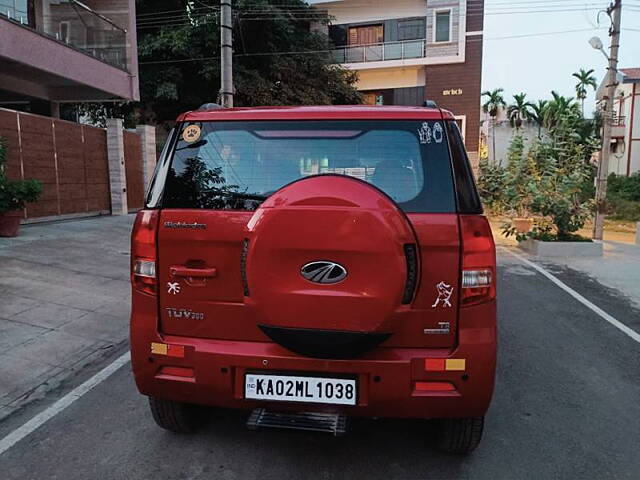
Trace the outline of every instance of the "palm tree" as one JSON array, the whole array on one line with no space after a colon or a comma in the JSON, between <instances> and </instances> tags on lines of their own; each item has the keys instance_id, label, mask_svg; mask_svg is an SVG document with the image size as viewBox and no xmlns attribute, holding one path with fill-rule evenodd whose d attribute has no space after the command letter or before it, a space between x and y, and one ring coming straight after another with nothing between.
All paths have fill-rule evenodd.
<instances>
[{"instance_id":1,"label":"palm tree","mask_svg":"<svg viewBox=\"0 0 640 480\"><path fill-rule=\"evenodd\" d=\"M594 91L597 89L597 84L595 76L593 76L594 68L587 71L581 68L578 72L572 74L572 76L578 79L578 82L575 86L576 93L577 97L581 102L581 112L584 117L584 103L587 96L587 89L590 85Z\"/></svg>"},{"instance_id":2,"label":"palm tree","mask_svg":"<svg viewBox=\"0 0 640 480\"><path fill-rule=\"evenodd\" d=\"M541 138L541 130L544 124L544 120L547 108L548 102L545 100L539 100L536 104L531 105L531 118L536 124L538 128L538 138Z\"/></svg>"},{"instance_id":3,"label":"palm tree","mask_svg":"<svg viewBox=\"0 0 640 480\"><path fill-rule=\"evenodd\" d=\"M501 107L505 107L506 103L503 97L503 88L498 88L491 91L482 92L482 97L487 97L487 101L482 106L483 112L489 114L492 120L492 128L493 160L495 164L495 128L496 118Z\"/></svg>"},{"instance_id":4,"label":"palm tree","mask_svg":"<svg viewBox=\"0 0 640 480\"><path fill-rule=\"evenodd\" d=\"M544 116L544 127L548 130L553 129L558 123L562 117L569 115L574 115L581 116L580 105L576 102L575 102L573 97L565 97L552 90L552 99L548 102Z\"/></svg>"},{"instance_id":5,"label":"palm tree","mask_svg":"<svg viewBox=\"0 0 640 480\"><path fill-rule=\"evenodd\" d=\"M526 93L520 93L513 96L515 103L509 106L507 110L508 117L513 128L514 125L518 130L522 125L523 121L531 119L532 114L531 109L533 106L530 102L526 101Z\"/></svg>"}]
</instances>

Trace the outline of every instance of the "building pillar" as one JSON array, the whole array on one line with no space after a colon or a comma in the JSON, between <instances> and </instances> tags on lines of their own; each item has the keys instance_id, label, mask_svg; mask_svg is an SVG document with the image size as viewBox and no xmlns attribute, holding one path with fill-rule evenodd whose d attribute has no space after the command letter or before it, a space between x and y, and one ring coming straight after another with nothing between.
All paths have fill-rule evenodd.
<instances>
[{"instance_id":1,"label":"building pillar","mask_svg":"<svg viewBox=\"0 0 640 480\"><path fill-rule=\"evenodd\" d=\"M126 175L124 155L124 146L123 121L120 119L109 118L107 121L107 144L111 205L111 211L112 215L124 215L128 214L128 208L126 186Z\"/></svg>"},{"instance_id":2,"label":"building pillar","mask_svg":"<svg viewBox=\"0 0 640 480\"><path fill-rule=\"evenodd\" d=\"M154 171L157 159L156 156L156 143L155 126L139 125L136 128L136 132L139 136L141 141L143 178L145 188L148 188Z\"/></svg>"},{"instance_id":3,"label":"building pillar","mask_svg":"<svg viewBox=\"0 0 640 480\"><path fill-rule=\"evenodd\" d=\"M50 116L53 118L59 119L60 117L60 104L59 102L51 101L50 104Z\"/></svg>"},{"instance_id":4,"label":"building pillar","mask_svg":"<svg viewBox=\"0 0 640 480\"><path fill-rule=\"evenodd\" d=\"M636 226L636 234L635 241L636 245L640 246L640 222L638 222Z\"/></svg>"}]
</instances>

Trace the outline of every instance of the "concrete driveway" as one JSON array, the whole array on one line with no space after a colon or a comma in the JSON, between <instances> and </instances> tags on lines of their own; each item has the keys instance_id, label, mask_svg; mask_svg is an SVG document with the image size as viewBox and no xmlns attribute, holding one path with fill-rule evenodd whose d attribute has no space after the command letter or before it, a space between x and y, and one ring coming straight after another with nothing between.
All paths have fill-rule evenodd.
<instances>
[{"instance_id":1,"label":"concrete driveway","mask_svg":"<svg viewBox=\"0 0 640 480\"><path fill-rule=\"evenodd\" d=\"M0 238L0 419L26 403L38 398L89 363L99 360L104 354L127 339L129 308L129 236L134 215L120 217L112 216L48 224L24 226L17 238Z\"/></svg>"}]
</instances>

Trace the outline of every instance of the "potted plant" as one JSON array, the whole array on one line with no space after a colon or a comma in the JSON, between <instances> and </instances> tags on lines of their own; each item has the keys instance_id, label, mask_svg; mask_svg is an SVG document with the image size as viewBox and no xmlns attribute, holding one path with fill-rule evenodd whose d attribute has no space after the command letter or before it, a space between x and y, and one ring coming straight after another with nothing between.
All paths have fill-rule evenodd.
<instances>
[{"instance_id":1,"label":"potted plant","mask_svg":"<svg viewBox=\"0 0 640 480\"><path fill-rule=\"evenodd\" d=\"M540 176L535 159L530 152L526 152L522 135L515 135L508 150L504 195L506 205L511 214L511 220L503 225L503 231L507 234L511 232L517 234L525 234L531 231L533 226L532 210L534 186Z\"/></svg>"},{"instance_id":2,"label":"potted plant","mask_svg":"<svg viewBox=\"0 0 640 480\"><path fill-rule=\"evenodd\" d=\"M17 235L23 214L22 210L26 203L32 202L37 200L42 190L42 186L39 181L34 179L24 180L12 180L7 177L5 167L7 148L6 141L0 137L0 237L12 237Z\"/></svg>"}]
</instances>

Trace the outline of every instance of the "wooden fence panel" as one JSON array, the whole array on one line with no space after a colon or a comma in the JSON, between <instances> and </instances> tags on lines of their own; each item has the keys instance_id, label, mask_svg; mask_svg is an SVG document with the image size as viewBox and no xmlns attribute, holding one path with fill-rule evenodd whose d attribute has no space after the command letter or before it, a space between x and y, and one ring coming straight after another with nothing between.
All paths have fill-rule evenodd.
<instances>
[{"instance_id":1,"label":"wooden fence panel","mask_svg":"<svg viewBox=\"0 0 640 480\"><path fill-rule=\"evenodd\" d=\"M143 208L144 204L144 193L145 188L143 176L143 171L141 141L140 136L136 133L124 131L124 149L127 192L127 202L129 210L135 210Z\"/></svg>"},{"instance_id":2,"label":"wooden fence panel","mask_svg":"<svg viewBox=\"0 0 640 480\"><path fill-rule=\"evenodd\" d=\"M20 133L22 148L22 162L24 174L24 178L35 178L41 181L43 185L43 193L37 202L27 205L27 217L39 217L60 215L58 185L57 178L55 142L52 119L35 115L19 113L20 121Z\"/></svg>"},{"instance_id":3,"label":"wooden fence panel","mask_svg":"<svg viewBox=\"0 0 640 480\"><path fill-rule=\"evenodd\" d=\"M83 130L81 125L69 122L55 120L54 125L56 144L59 201L61 214L87 213L87 190L84 165Z\"/></svg>"},{"instance_id":4,"label":"wooden fence panel","mask_svg":"<svg viewBox=\"0 0 640 480\"><path fill-rule=\"evenodd\" d=\"M40 180L43 185L43 193L38 202L27 205L26 218L51 217L62 215L104 214L110 212L110 196L106 133L105 129L93 127L37 115L4 109L0 109L0 135L6 139L8 145L7 172L9 177L14 179L33 178Z\"/></svg>"}]
</instances>

